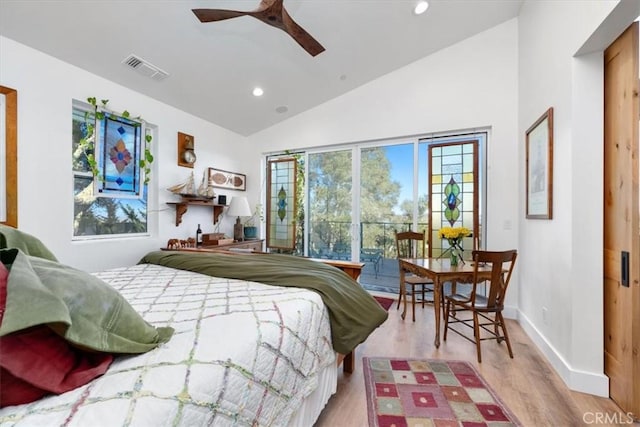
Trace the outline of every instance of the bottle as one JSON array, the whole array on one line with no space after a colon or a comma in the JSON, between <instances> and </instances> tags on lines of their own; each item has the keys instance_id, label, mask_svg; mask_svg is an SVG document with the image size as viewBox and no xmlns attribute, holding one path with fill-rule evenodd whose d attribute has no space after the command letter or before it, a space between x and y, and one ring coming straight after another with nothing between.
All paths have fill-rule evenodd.
<instances>
[{"instance_id":1,"label":"bottle","mask_svg":"<svg viewBox=\"0 0 640 427\"><path fill-rule=\"evenodd\" d=\"M197 228L196 235L196 247L198 247L202 246L202 231L199 223Z\"/></svg>"}]
</instances>

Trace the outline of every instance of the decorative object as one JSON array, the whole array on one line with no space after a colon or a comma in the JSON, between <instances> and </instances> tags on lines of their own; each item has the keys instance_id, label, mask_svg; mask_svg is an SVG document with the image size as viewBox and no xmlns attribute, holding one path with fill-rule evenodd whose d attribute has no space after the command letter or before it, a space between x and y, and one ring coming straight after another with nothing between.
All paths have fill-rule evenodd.
<instances>
[{"instance_id":1,"label":"decorative object","mask_svg":"<svg viewBox=\"0 0 640 427\"><path fill-rule=\"evenodd\" d=\"M105 124L101 124L106 118L117 119L126 119L130 125L141 127L141 134L144 134L144 144L137 143L141 154L140 156L134 156L134 161L135 167L140 169L143 173L144 177L143 183L148 184L151 174L151 165L154 159L150 149L150 145L153 139L150 130L146 128L145 123L140 117L131 118L130 113L126 110L119 114L117 114L107 108L109 100L105 99L100 100L100 107L95 97L90 97L86 100L93 108L93 112L89 111L85 111L84 116L84 122L83 136L78 143L78 147L82 150L94 177L99 179L104 179L101 175L99 160L100 153L104 151L105 144L103 143L101 148L99 143L102 136L98 129L99 126L105 127ZM96 142L96 132L100 136Z\"/></svg>"},{"instance_id":2,"label":"decorative object","mask_svg":"<svg viewBox=\"0 0 640 427\"><path fill-rule=\"evenodd\" d=\"M177 151L178 155L177 162L178 166L193 168L195 163L197 159L194 148L194 137L190 135L180 132L178 132L177 145Z\"/></svg>"},{"instance_id":3,"label":"decorative object","mask_svg":"<svg viewBox=\"0 0 640 427\"><path fill-rule=\"evenodd\" d=\"M213 187L244 191L246 190L246 175L222 170L214 168L209 168L209 179L212 183Z\"/></svg>"},{"instance_id":4,"label":"decorative object","mask_svg":"<svg viewBox=\"0 0 640 427\"><path fill-rule=\"evenodd\" d=\"M227 201L226 195L219 195L218 198L218 204L222 205L226 205Z\"/></svg>"},{"instance_id":5,"label":"decorative object","mask_svg":"<svg viewBox=\"0 0 640 427\"><path fill-rule=\"evenodd\" d=\"M295 158L285 158L283 159L269 160L267 166L267 247L290 250L295 248L296 230L296 217L297 171L297 162Z\"/></svg>"},{"instance_id":6,"label":"decorative object","mask_svg":"<svg viewBox=\"0 0 640 427\"><path fill-rule=\"evenodd\" d=\"M369 425L373 427L417 425L453 426L472 425L493 425L516 426L521 425L519 421L471 364L463 361L374 358L364 357L363 361Z\"/></svg>"},{"instance_id":7,"label":"decorative object","mask_svg":"<svg viewBox=\"0 0 640 427\"><path fill-rule=\"evenodd\" d=\"M201 182L196 191L196 194L200 197L206 199L213 199L215 194L208 178L208 172L206 169L203 173L203 176Z\"/></svg>"},{"instance_id":8,"label":"decorative object","mask_svg":"<svg viewBox=\"0 0 640 427\"><path fill-rule=\"evenodd\" d=\"M379 296L373 296L374 299L387 311L388 311L390 307L394 304L395 300L392 298L383 297Z\"/></svg>"},{"instance_id":9,"label":"decorative object","mask_svg":"<svg viewBox=\"0 0 640 427\"><path fill-rule=\"evenodd\" d=\"M213 181L209 178L208 180L206 194L207 198L212 199L214 198L216 194L215 193L213 187Z\"/></svg>"},{"instance_id":10,"label":"decorative object","mask_svg":"<svg viewBox=\"0 0 640 427\"><path fill-rule=\"evenodd\" d=\"M195 181L193 172L191 172L188 178L185 182L167 188L167 190L175 194L187 197L192 196L196 196Z\"/></svg>"},{"instance_id":11,"label":"decorative object","mask_svg":"<svg viewBox=\"0 0 640 427\"><path fill-rule=\"evenodd\" d=\"M552 219L553 162L553 109L551 106L526 132L526 219Z\"/></svg>"},{"instance_id":12,"label":"decorative object","mask_svg":"<svg viewBox=\"0 0 640 427\"><path fill-rule=\"evenodd\" d=\"M234 243L234 238L227 238L224 233L205 233L202 238L203 246L209 246L226 245Z\"/></svg>"},{"instance_id":13,"label":"decorative object","mask_svg":"<svg viewBox=\"0 0 640 427\"><path fill-rule=\"evenodd\" d=\"M458 264L458 259L457 255L455 251L451 251L450 258L451 267L452 266L457 266Z\"/></svg>"},{"instance_id":14,"label":"decorative object","mask_svg":"<svg viewBox=\"0 0 640 427\"><path fill-rule=\"evenodd\" d=\"M5 159L4 168L0 168L0 173L4 169L4 173L0 180L0 223L16 228L18 227L18 210L17 171L18 167L17 154L17 90L8 87L0 86L0 94L4 97L5 103L5 107L0 113L4 115L5 131L4 139L1 139L4 143L0 150L0 152Z\"/></svg>"},{"instance_id":15,"label":"decorative object","mask_svg":"<svg viewBox=\"0 0 640 427\"><path fill-rule=\"evenodd\" d=\"M231 200L228 211L228 215L237 217L234 226L234 239L238 241L244 240L244 235L243 226L240 217L248 217L252 215L250 207L247 198L243 196L234 196Z\"/></svg>"},{"instance_id":16,"label":"decorative object","mask_svg":"<svg viewBox=\"0 0 640 427\"><path fill-rule=\"evenodd\" d=\"M257 203L255 207L253 215L244 222L244 235L246 239L256 239L258 236L258 226L256 225L256 221L263 222L264 218L263 212L261 204Z\"/></svg>"},{"instance_id":17,"label":"decorative object","mask_svg":"<svg viewBox=\"0 0 640 427\"><path fill-rule=\"evenodd\" d=\"M167 245L167 249L178 249L181 247L180 242L180 240L175 238L172 238L168 240Z\"/></svg>"},{"instance_id":18,"label":"decorative object","mask_svg":"<svg viewBox=\"0 0 640 427\"><path fill-rule=\"evenodd\" d=\"M471 235L471 230L465 227L442 227L439 231L439 235L440 239L447 239L449 246L438 258L442 258L449 254L451 263L452 266L457 266L459 261L464 264L463 255L464 250L461 244L463 238Z\"/></svg>"}]
</instances>

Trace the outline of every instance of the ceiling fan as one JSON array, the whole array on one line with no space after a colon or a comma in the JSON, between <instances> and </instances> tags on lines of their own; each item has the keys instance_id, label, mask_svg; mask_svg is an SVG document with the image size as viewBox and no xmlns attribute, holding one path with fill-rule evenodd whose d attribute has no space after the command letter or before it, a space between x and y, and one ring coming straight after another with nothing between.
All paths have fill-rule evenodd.
<instances>
[{"instance_id":1,"label":"ceiling fan","mask_svg":"<svg viewBox=\"0 0 640 427\"><path fill-rule=\"evenodd\" d=\"M250 11L241 11L217 9L192 9L193 12L202 23L219 21L247 15L255 18L267 24L282 30L288 34L303 48L314 57L324 51L324 47L290 17L283 5L283 0L261 0L260 4L256 10Z\"/></svg>"}]
</instances>

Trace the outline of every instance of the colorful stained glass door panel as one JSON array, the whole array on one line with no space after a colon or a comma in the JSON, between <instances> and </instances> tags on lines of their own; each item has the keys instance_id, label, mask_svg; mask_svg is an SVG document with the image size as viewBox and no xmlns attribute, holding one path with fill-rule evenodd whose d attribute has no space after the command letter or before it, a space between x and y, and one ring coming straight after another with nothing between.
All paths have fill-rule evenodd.
<instances>
[{"instance_id":1,"label":"colorful stained glass door panel","mask_svg":"<svg viewBox=\"0 0 640 427\"><path fill-rule=\"evenodd\" d=\"M267 193L267 247L281 249L295 249L296 211L296 177L297 161L293 159L268 160L267 169L268 174Z\"/></svg>"},{"instance_id":2,"label":"colorful stained glass door panel","mask_svg":"<svg viewBox=\"0 0 640 427\"><path fill-rule=\"evenodd\" d=\"M429 187L431 192L429 200L429 210L431 217L429 224L429 234L430 238L429 251L429 256L438 256L448 248L448 243L446 239L440 239L438 235L439 231L442 227L465 227L472 230L473 235L462 239L462 248L472 249L474 236L479 236L478 171L478 140L470 140L452 143L432 144L428 148L429 180Z\"/></svg>"}]
</instances>

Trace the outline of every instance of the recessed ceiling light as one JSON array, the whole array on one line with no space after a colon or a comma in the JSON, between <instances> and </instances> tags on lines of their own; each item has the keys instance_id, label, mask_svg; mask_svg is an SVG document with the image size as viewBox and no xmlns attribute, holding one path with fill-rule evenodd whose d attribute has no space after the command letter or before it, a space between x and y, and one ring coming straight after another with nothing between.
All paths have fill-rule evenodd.
<instances>
[{"instance_id":1,"label":"recessed ceiling light","mask_svg":"<svg viewBox=\"0 0 640 427\"><path fill-rule=\"evenodd\" d=\"M417 15L419 15L423 13L428 9L429 5L430 4L426 1L419 1L415 7L414 9L414 13Z\"/></svg>"},{"instance_id":2,"label":"recessed ceiling light","mask_svg":"<svg viewBox=\"0 0 640 427\"><path fill-rule=\"evenodd\" d=\"M263 95L264 93L263 89L259 87L255 87L257 88L254 88L252 93L253 93L254 96L259 97Z\"/></svg>"}]
</instances>

